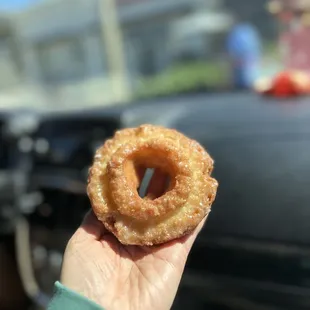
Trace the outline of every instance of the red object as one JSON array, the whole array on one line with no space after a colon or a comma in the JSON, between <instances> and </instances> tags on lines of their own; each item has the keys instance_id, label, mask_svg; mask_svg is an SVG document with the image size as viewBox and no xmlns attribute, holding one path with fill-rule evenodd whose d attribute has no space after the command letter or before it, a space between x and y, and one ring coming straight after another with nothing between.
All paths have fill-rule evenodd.
<instances>
[{"instance_id":1,"label":"red object","mask_svg":"<svg viewBox=\"0 0 310 310\"><path fill-rule=\"evenodd\" d=\"M291 78L290 74L287 72L283 72L278 75L274 80L273 84L273 88L271 90L272 94L276 97L287 97L299 95L299 93Z\"/></svg>"},{"instance_id":2,"label":"red object","mask_svg":"<svg viewBox=\"0 0 310 310\"><path fill-rule=\"evenodd\" d=\"M297 96L301 96L310 94L310 77L306 73L295 71L285 71L280 73L271 81L270 85L267 89L259 90L257 91L263 94L280 98L285 98Z\"/></svg>"}]
</instances>

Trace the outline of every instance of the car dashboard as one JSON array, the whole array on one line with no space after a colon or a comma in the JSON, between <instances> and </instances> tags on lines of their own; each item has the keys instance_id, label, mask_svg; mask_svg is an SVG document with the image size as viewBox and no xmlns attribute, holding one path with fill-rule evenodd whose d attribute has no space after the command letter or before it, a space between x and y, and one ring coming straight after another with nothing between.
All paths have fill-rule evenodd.
<instances>
[{"instance_id":1,"label":"car dashboard","mask_svg":"<svg viewBox=\"0 0 310 310\"><path fill-rule=\"evenodd\" d=\"M39 122L36 130L30 135L33 142L31 170L29 176L29 191L41 191L43 199L29 216L33 228L33 244L61 253L71 233L77 226L89 208L89 203L85 189L87 175L95 150L118 129L149 123L175 128L200 142L210 153L215 160L214 176L220 184L217 198L204 229L200 235L190 255L173 309L235 309L239 310L274 309L310 309L310 212L308 208L310 195L308 189L310 170L309 144L310 140L310 104L305 100L281 103L256 97L251 94L236 94L232 95L208 96L200 95L195 97L171 99L120 108L109 108L79 112L43 113L38 116ZM38 280L45 291L51 292L53 282L59 275L59 269L55 268L52 278L42 277Z\"/></svg>"}]
</instances>

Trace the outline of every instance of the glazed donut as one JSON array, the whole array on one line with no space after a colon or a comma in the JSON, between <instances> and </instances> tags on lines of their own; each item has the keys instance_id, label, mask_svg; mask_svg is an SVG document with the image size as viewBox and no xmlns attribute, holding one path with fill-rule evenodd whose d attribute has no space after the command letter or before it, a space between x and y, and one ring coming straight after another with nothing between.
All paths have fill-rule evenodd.
<instances>
[{"instance_id":1,"label":"glazed donut","mask_svg":"<svg viewBox=\"0 0 310 310\"><path fill-rule=\"evenodd\" d=\"M169 129L160 126L144 125L137 128L124 129L117 132L112 139L107 140L96 152L93 164L89 171L87 191L93 210L98 219L104 224L107 230L114 234L121 243L127 245L152 245L164 243L191 233L208 214L215 199L218 185L217 181L210 176L213 169L213 160L198 142L190 139L175 130ZM162 192L159 197L148 196L141 198L138 193L142 175L146 168L152 168L169 175L170 183Z\"/></svg>"}]
</instances>

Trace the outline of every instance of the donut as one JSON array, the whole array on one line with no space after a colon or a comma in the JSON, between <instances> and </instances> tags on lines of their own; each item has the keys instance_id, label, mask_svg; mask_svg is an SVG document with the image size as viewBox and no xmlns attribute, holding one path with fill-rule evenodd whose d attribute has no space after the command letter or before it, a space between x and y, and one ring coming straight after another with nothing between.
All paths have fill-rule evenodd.
<instances>
[{"instance_id":1,"label":"donut","mask_svg":"<svg viewBox=\"0 0 310 310\"><path fill-rule=\"evenodd\" d=\"M98 219L102 222L107 230L113 234L123 245L131 245L150 246L168 242L191 233L208 214L215 199L218 186L218 182L211 177L214 161L204 148L196 141L189 138L174 129L151 125L143 125L136 128L130 128L119 130L96 151L89 173L87 188L87 192L93 210ZM160 184L161 191L155 196L151 194L141 198L138 191L144 173L147 168L154 169L162 175L168 176L169 183Z\"/></svg>"}]
</instances>

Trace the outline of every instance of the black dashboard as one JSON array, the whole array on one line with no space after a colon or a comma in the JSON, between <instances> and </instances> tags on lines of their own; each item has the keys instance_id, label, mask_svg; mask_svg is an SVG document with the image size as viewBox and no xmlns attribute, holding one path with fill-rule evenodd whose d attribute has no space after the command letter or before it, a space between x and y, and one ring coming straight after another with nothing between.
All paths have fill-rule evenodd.
<instances>
[{"instance_id":1,"label":"black dashboard","mask_svg":"<svg viewBox=\"0 0 310 310\"><path fill-rule=\"evenodd\" d=\"M34 161L35 159L35 168L39 168L43 166L53 167L51 166L68 168L80 170L84 168L86 164L90 164L92 160L94 150L113 134L116 129L121 127L120 120L116 117L100 117L102 118L80 115L75 117L71 116L44 120L40 125L35 134L36 146Z\"/></svg>"},{"instance_id":2,"label":"black dashboard","mask_svg":"<svg viewBox=\"0 0 310 310\"><path fill-rule=\"evenodd\" d=\"M135 126L145 123L157 124L175 128L203 144L215 159L215 175L220 184L218 195L207 224L191 253L174 309L242 309L252 310L261 309L310 309L310 211L309 207L310 193L308 189L310 181L310 101L306 99L279 102L244 93L206 96L202 95L169 99L117 108L86 110L80 112L46 113L38 114L38 128L31 134L33 162L29 187L43 190L45 198L32 220L53 229L74 229L89 206L85 192L85 182L95 149L120 128ZM68 223L69 208L74 208L75 218L73 223ZM49 206L50 216L43 212Z\"/></svg>"},{"instance_id":3,"label":"black dashboard","mask_svg":"<svg viewBox=\"0 0 310 310\"><path fill-rule=\"evenodd\" d=\"M9 117L9 115L2 113L4 114L0 114L0 170L8 168L10 164L9 153L9 147L8 143L9 143L5 133L6 124L7 124Z\"/></svg>"}]
</instances>

